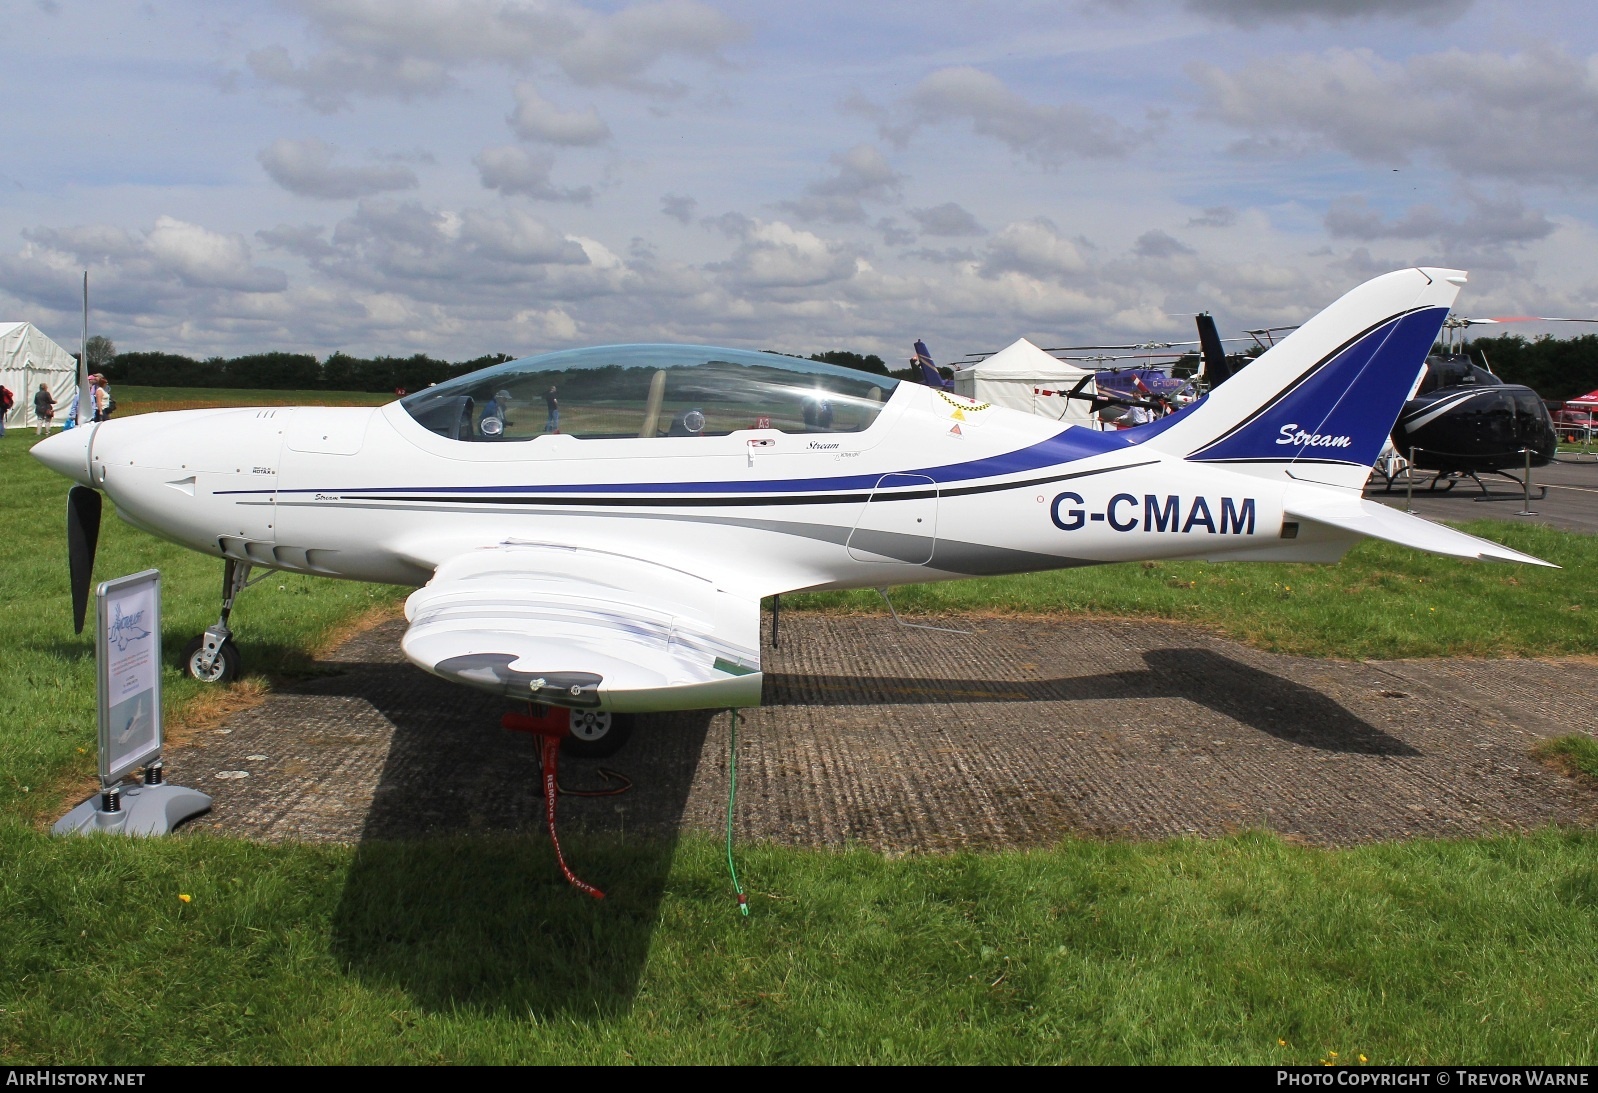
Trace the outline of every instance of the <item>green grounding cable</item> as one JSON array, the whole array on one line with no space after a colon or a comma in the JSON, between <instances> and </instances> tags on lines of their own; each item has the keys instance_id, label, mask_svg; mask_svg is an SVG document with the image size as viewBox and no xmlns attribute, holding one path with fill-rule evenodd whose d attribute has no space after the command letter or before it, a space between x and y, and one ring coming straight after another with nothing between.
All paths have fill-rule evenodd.
<instances>
[{"instance_id":1,"label":"green grounding cable","mask_svg":"<svg viewBox=\"0 0 1598 1093\"><path fill-rule=\"evenodd\" d=\"M733 854L733 823L737 784L736 775L736 761L738 709L731 709L729 757L729 792L726 816L726 859L741 913L747 917L749 913L748 899L744 889L739 880Z\"/></svg>"}]
</instances>

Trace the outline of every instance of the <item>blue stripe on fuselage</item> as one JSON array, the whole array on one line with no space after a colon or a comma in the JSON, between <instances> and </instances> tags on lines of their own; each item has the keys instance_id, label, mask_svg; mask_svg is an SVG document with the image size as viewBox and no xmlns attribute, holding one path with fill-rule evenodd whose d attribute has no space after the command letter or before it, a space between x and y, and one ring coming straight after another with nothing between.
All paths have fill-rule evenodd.
<instances>
[{"instance_id":1,"label":"blue stripe on fuselage","mask_svg":"<svg viewBox=\"0 0 1598 1093\"><path fill-rule=\"evenodd\" d=\"M571 494L594 493L660 494L784 493L827 492L873 489L884 473L862 475L761 481L677 482L494 486L483 485L453 486L326 487L279 490L217 491L228 494L263 494L348 493L380 494L427 492L443 494ZM1072 427L1038 444L1004 454L966 462L892 473L922 475L941 485L1019 473L1064 464L1133 446L1133 441L1119 433L1099 432L1082 427Z\"/></svg>"}]
</instances>

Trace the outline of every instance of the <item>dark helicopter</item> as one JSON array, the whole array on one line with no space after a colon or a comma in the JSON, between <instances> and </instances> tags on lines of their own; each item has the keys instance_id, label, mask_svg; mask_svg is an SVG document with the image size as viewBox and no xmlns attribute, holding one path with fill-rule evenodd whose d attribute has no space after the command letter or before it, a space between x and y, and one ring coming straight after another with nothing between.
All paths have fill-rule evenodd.
<instances>
[{"instance_id":1,"label":"dark helicopter","mask_svg":"<svg viewBox=\"0 0 1598 1093\"><path fill-rule=\"evenodd\" d=\"M1435 472L1429 489L1449 489L1462 478L1470 478L1487 494L1479 475L1494 474L1520 482L1511 471L1547 465L1555 456L1558 438L1553 419L1539 395L1529 387L1507 383L1487 369L1469 361L1463 334L1469 326L1521 321L1598 322L1542 317L1469 318L1454 316L1445 322L1443 344L1427 358L1426 369L1390 433L1393 446L1413 468ZM1141 409L1157 417L1178 408L1173 398L1138 381L1145 369L1135 369L1124 377L1101 372L1087 375L1071 390L1054 392L1067 398L1091 401L1093 412L1107 419ZM1199 380L1211 389L1232 378L1255 355L1270 348L1280 335L1297 327L1265 328L1245 331L1258 345L1247 354L1228 354L1210 313L1197 314ZM1192 341L1109 346L1071 346L1046 351L1053 355L1081 349L1156 350L1195 345ZM1195 356L1189 349L1170 365L1186 368ZM1131 378L1137 389L1118 390L1116 379ZM1380 464L1391 488L1394 477L1391 463ZM1098 356L1060 359L1102 361L1123 359ZM1097 378L1097 389L1089 394L1084 388Z\"/></svg>"},{"instance_id":2,"label":"dark helicopter","mask_svg":"<svg viewBox=\"0 0 1598 1093\"><path fill-rule=\"evenodd\" d=\"M1508 475L1508 470L1547 465L1555 455L1558 440L1553 419L1539 395L1528 387L1508 383L1463 356L1435 354L1428 357L1427 368L1415 396L1406 404L1390 436L1395 448L1415 467L1436 472L1438 482L1468 476L1481 485L1478 475L1485 473Z\"/></svg>"},{"instance_id":3,"label":"dark helicopter","mask_svg":"<svg viewBox=\"0 0 1598 1093\"><path fill-rule=\"evenodd\" d=\"M1429 489L1449 489L1462 478L1470 478L1486 493L1480 474L1499 475L1520 482L1511 471L1547 465L1555 456L1558 438L1551 415L1540 396L1529 387L1509 383L1470 360L1463 336L1469 326L1521 321L1587 321L1531 317L1480 319L1452 316L1445 322L1442 344L1427 359L1426 368L1414 393L1402 410L1391 433L1392 446L1413 468L1435 472ZM1281 328L1248 332L1264 347ZM1394 475L1384 472L1390 489Z\"/></svg>"}]
</instances>

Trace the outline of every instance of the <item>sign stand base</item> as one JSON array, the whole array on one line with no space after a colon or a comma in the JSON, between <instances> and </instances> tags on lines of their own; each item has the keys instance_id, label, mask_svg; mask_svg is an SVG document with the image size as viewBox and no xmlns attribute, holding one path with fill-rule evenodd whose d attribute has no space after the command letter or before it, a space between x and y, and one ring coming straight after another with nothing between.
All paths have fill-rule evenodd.
<instances>
[{"instance_id":1,"label":"sign stand base","mask_svg":"<svg viewBox=\"0 0 1598 1093\"><path fill-rule=\"evenodd\" d=\"M213 799L197 790L162 782L154 785L131 785L119 787L114 794L120 806L113 811L106 808L108 794L97 792L74 808L53 826L53 835L106 833L139 836L168 834L180 823L210 809Z\"/></svg>"},{"instance_id":2,"label":"sign stand base","mask_svg":"<svg viewBox=\"0 0 1598 1093\"><path fill-rule=\"evenodd\" d=\"M161 755L161 588L159 571L153 569L99 584L97 594L96 671L99 702L99 792L79 804L52 827L55 835L104 833L143 836L166 835L184 821L210 809L213 799L195 790L165 783ZM125 782L141 764L144 768L142 782Z\"/></svg>"}]
</instances>

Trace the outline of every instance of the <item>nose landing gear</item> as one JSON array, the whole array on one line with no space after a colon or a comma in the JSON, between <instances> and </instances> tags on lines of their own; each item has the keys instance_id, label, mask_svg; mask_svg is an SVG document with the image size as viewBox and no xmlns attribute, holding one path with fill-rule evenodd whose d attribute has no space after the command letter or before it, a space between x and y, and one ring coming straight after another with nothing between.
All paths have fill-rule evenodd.
<instances>
[{"instance_id":1,"label":"nose landing gear","mask_svg":"<svg viewBox=\"0 0 1598 1093\"><path fill-rule=\"evenodd\" d=\"M237 679L242 671L242 657L231 639L232 635L228 622L235 598L249 584L250 564L226 559L223 580L223 601L220 615L216 623L187 644L182 655L182 665L185 672L193 678L206 683L226 683Z\"/></svg>"},{"instance_id":2,"label":"nose landing gear","mask_svg":"<svg viewBox=\"0 0 1598 1093\"><path fill-rule=\"evenodd\" d=\"M586 758L607 758L615 753L625 744L631 733L632 720L629 715L612 713L607 710L555 710L552 716L559 717L563 714L569 715L569 734L563 739L562 748L568 755Z\"/></svg>"}]
</instances>

